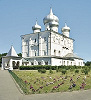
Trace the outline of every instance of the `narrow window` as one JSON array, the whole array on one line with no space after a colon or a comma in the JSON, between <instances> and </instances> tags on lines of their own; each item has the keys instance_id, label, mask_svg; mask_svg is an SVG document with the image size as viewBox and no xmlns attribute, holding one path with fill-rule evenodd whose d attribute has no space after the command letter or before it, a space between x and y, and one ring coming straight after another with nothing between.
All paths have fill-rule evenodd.
<instances>
[{"instance_id":1,"label":"narrow window","mask_svg":"<svg viewBox=\"0 0 91 100\"><path fill-rule=\"evenodd\" d=\"M33 61L32 63L31 61L31 65L34 65Z\"/></svg>"},{"instance_id":2,"label":"narrow window","mask_svg":"<svg viewBox=\"0 0 91 100\"><path fill-rule=\"evenodd\" d=\"M54 55L56 55L56 50L54 50Z\"/></svg>"},{"instance_id":3,"label":"narrow window","mask_svg":"<svg viewBox=\"0 0 91 100\"><path fill-rule=\"evenodd\" d=\"M60 50L58 53L60 57Z\"/></svg>"},{"instance_id":4,"label":"narrow window","mask_svg":"<svg viewBox=\"0 0 91 100\"><path fill-rule=\"evenodd\" d=\"M44 37L44 41L46 41L46 37Z\"/></svg>"},{"instance_id":5,"label":"narrow window","mask_svg":"<svg viewBox=\"0 0 91 100\"><path fill-rule=\"evenodd\" d=\"M38 62L38 65L41 65L41 62Z\"/></svg>"},{"instance_id":6,"label":"narrow window","mask_svg":"<svg viewBox=\"0 0 91 100\"><path fill-rule=\"evenodd\" d=\"M44 63L46 64L44 65L48 65L48 61Z\"/></svg>"},{"instance_id":7,"label":"narrow window","mask_svg":"<svg viewBox=\"0 0 91 100\"><path fill-rule=\"evenodd\" d=\"M35 57L36 55L36 50L35 52Z\"/></svg>"},{"instance_id":8,"label":"narrow window","mask_svg":"<svg viewBox=\"0 0 91 100\"><path fill-rule=\"evenodd\" d=\"M36 43L36 38L35 41Z\"/></svg>"}]
</instances>

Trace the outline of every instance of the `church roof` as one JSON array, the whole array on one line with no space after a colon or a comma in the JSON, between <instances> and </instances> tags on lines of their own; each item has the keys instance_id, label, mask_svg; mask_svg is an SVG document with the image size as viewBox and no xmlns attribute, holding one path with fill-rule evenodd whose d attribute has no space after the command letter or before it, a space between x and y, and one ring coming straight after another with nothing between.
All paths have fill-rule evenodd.
<instances>
[{"instance_id":1,"label":"church roof","mask_svg":"<svg viewBox=\"0 0 91 100\"><path fill-rule=\"evenodd\" d=\"M68 53L65 57L66 58L72 58L81 59L83 58L78 57L76 54L72 53Z\"/></svg>"},{"instance_id":2,"label":"church roof","mask_svg":"<svg viewBox=\"0 0 91 100\"><path fill-rule=\"evenodd\" d=\"M30 62L24 58L22 58L22 62Z\"/></svg>"},{"instance_id":3,"label":"church roof","mask_svg":"<svg viewBox=\"0 0 91 100\"><path fill-rule=\"evenodd\" d=\"M13 56L18 57L18 56L13 46L11 46L11 48L6 56L6 57L9 56Z\"/></svg>"}]
</instances>

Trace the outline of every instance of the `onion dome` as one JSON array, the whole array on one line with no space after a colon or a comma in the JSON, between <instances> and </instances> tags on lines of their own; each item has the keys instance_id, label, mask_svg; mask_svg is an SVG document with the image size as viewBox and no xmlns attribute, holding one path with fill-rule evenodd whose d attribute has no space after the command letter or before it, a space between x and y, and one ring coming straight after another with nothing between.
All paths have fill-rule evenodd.
<instances>
[{"instance_id":1,"label":"onion dome","mask_svg":"<svg viewBox=\"0 0 91 100\"><path fill-rule=\"evenodd\" d=\"M63 34L64 35L68 37L69 37L70 28L68 27L66 23L65 24L65 25L61 30Z\"/></svg>"},{"instance_id":2,"label":"onion dome","mask_svg":"<svg viewBox=\"0 0 91 100\"><path fill-rule=\"evenodd\" d=\"M38 24L36 19L36 23L32 28L33 30L40 29L41 31L41 26L39 25Z\"/></svg>"},{"instance_id":3,"label":"onion dome","mask_svg":"<svg viewBox=\"0 0 91 100\"><path fill-rule=\"evenodd\" d=\"M54 21L53 21L48 24L52 27L53 26L59 26L59 23Z\"/></svg>"},{"instance_id":4,"label":"onion dome","mask_svg":"<svg viewBox=\"0 0 91 100\"><path fill-rule=\"evenodd\" d=\"M66 23L65 22L65 26L62 28L62 32L70 32L70 28L68 27Z\"/></svg>"},{"instance_id":5,"label":"onion dome","mask_svg":"<svg viewBox=\"0 0 91 100\"><path fill-rule=\"evenodd\" d=\"M58 17L53 14L52 9L53 8L50 8L50 12L49 15L48 15L43 19L44 25L47 23L52 22L50 21L54 21L58 23L59 21Z\"/></svg>"},{"instance_id":6,"label":"onion dome","mask_svg":"<svg viewBox=\"0 0 91 100\"><path fill-rule=\"evenodd\" d=\"M39 25L38 24L36 19L36 23L32 28L32 29L34 33L42 31L41 30L41 26Z\"/></svg>"}]
</instances>

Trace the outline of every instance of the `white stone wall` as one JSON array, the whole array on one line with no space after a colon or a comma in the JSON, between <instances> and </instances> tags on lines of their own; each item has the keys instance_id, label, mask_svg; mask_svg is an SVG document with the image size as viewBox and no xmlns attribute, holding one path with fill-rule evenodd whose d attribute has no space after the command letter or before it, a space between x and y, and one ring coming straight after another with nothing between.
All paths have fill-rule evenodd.
<instances>
[{"instance_id":1,"label":"white stone wall","mask_svg":"<svg viewBox=\"0 0 91 100\"><path fill-rule=\"evenodd\" d=\"M54 66L58 66L62 65L69 66L75 66L73 65L80 66L84 66L83 60L78 59L70 60L66 60L55 58L51 58L51 65Z\"/></svg>"},{"instance_id":2,"label":"white stone wall","mask_svg":"<svg viewBox=\"0 0 91 100\"><path fill-rule=\"evenodd\" d=\"M39 58L35 57L33 58L27 58L29 62L30 63L26 65L51 65L51 58L47 57L42 57L44 58L40 57L37 57Z\"/></svg>"},{"instance_id":3,"label":"white stone wall","mask_svg":"<svg viewBox=\"0 0 91 100\"><path fill-rule=\"evenodd\" d=\"M36 55L36 56L40 55L38 53L38 43L39 39L38 38L38 34L37 33L35 34L31 34L23 36L22 37L22 57L31 57Z\"/></svg>"},{"instance_id":4,"label":"white stone wall","mask_svg":"<svg viewBox=\"0 0 91 100\"><path fill-rule=\"evenodd\" d=\"M78 59L74 59L74 65L79 66L84 66L84 64L83 60Z\"/></svg>"},{"instance_id":5,"label":"white stone wall","mask_svg":"<svg viewBox=\"0 0 91 100\"><path fill-rule=\"evenodd\" d=\"M14 61L16 64L19 60L19 66L23 65L22 64L22 59L20 59L9 57L3 57L2 60L2 71L4 69L8 69L13 70L13 67L12 62Z\"/></svg>"},{"instance_id":6,"label":"white stone wall","mask_svg":"<svg viewBox=\"0 0 91 100\"><path fill-rule=\"evenodd\" d=\"M53 55L62 57L69 53L73 53L73 40L69 38L65 37L63 37L63 35L55 33L56 32L51 32L51 37L50 35L50 31L44 31L46 32L42 32L28 35L23 36L22 41L22 56L25 57L41 56L49 55Z\"/></svg>"},{"instance_id":7,"label":"white stone wall","mask_svg":"<svg viewBox=\"0 0 91 100\"><path fill-rule=\"evenodd\" d=\"M69 38L65 37L62 36L62 35L51 32L51 55L59 56L62 57L69 53L73 53L73 40ZM55 52L54 53L54 51L55 51Z\"/></svg>"},{"instance_id":8,"label":"white stone wall","mask_svg":"<svg viewBox=\"0 0 91 100\"><path fill-rule=\"evenodd\" d=\"M40 56L49 55L50 53L50 42L47 42L51 39L49 38L50 32L46 31L44 32L43 32L32 34L27 35L23 36L22 37L22 57L27 57Z\"/></svg>"},{"instance_id":9,"label":"white stone wall","mask_svg":"<svg viewBox=\"0 0 91 100\"><path fill-rule=\"evenodd\" d=\"M58 66L62 65L62 59L52 58L51 59L51 65L54 66Z\"/></svg>"},{"instance_id":10,"label":"white stone wall","mask_svg":"<svg viewBox=\"0 0 91 100\"><path fill-rule=\"evenodd\" d=\"M72 60L65 60L61 59L61 58L62 57L63 57L69 53L73 53L73 39L66 37L61 34L51 31L52 32L48 31L45 31L43 32L30 34L22 36L22 56L26 58L27 57L29 58L30 56L30 59L28 65L31 65L31 62L35 64L33 65L39 65L38 62L41 62L42 65L45 65L46 59L50 60L49 59L47 56L48 56L52 59L51 60L49 64L49 61L48 64L55 65L64 65L68 66L70 65L74 66L75 65L79 66L83 66L83 60L76 59ZM51 58L53 56L58 57L60 57L60 58L60 59L56 58ZM38 59L37 60L33 58L38 57ZM42 58L45 56L46 58Z\"/></svg>"}]
</instances>

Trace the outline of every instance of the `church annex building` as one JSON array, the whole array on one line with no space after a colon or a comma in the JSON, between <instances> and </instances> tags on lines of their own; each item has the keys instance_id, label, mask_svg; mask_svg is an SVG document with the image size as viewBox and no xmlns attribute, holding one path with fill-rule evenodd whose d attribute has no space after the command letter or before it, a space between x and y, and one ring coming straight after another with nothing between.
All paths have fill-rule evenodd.
<instances>
[{"instance_id":1,"label":"church annex building","mask_svg":"<svg viewBox=\"0 0 91 100\"><path fill-rule=\"evenodd\" d=\"M14 57L15 62L17 63L18 60L19 67L21 65L29 66L30 65L45 65L58 66L63 65L68 66L72 65L71 66L77 65L75 66L84 66L84 64L83 59L79 57L75 54L74 55L73 49L73 45L74 39L70 38L69 33L70 35L70 29L67 25L66 22L64 27L62 27L61 31L61 35L59 32L58 34L59 21L58 17L54 15L51 7L50 12L45 18L44 16L43 22L45 26L45 30L43 31L41 31L41 26L39 25L38 24L36 20L36 24L32 27L33 33L24 35L21 36L22 42L22 58L21 58L14 54L14 56L12 55L7 56L2 58L2 69L6 69L6 64L8 68L13 69L14 65L14 61L12 60L11 62L9 59L8 63L7 63L6 58L10 58Z\"/></svg>"}]
</instances>

